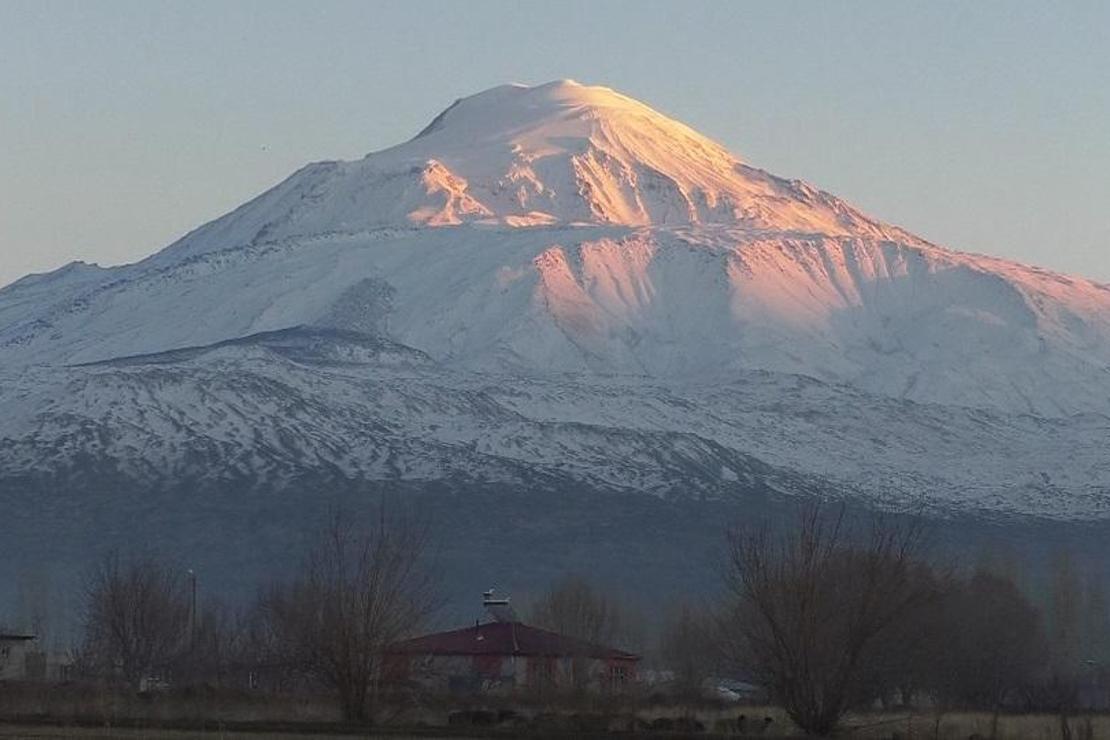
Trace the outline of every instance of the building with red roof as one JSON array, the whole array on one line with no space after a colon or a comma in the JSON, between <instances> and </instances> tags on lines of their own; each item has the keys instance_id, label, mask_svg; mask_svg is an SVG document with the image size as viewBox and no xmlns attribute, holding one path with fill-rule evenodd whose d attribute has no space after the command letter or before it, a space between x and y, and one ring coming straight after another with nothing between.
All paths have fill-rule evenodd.
<instances>
[{"instance_id":1,"label":"building with red roof","mask_svg":"<svg viewBox=\"0 0 1110 740\"><path fill-rule=\"evenodd\" d=\"M502 692L521 689L586 688L596 690L620 690L635 680L639 656L629 652L592 643L522 623L508 606L508 599L491 601L492 593L487 591L485 605L493 616L493 621L480 622L470 627L426 635L394 644L386 653L386 672L391 679L415 681L429 688L458 692Z\"/></svg>"}]
</instances>

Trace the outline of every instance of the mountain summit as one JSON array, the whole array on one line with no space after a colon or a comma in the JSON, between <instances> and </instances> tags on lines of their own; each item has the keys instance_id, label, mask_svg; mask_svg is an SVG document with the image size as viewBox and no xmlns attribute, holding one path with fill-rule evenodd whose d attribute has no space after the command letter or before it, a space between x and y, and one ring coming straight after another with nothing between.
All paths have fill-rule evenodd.
<instances>
[{"instance_id":1,"label":"mountain summit","mask_svg":"<svg viewBox=\"0 0 1110 740\"><path fill-rule=\"evenodd\" d=\"M866 216L826 192L755 168L682 124L610 89L560 81L534 87L505 85L456 101L411 140L356 161L311 163L262 195L141 262L107 270L79 264L17 282L0 292L0 481L92 464L148 484L234 475L239 480L307 479L323 470L344 480L475 481L720 497L761 486L784 492L831 488L894 503L926 497L938 505L1074 516L1110 512L1103 444L1110 431L1110 287L1007 261L945 249Z\"/></svg>"},{"instance_id":2,"label":"mountain summit","mask_svg":"<svg viewBox=\"0 0 1110 740\"><path fill-rule=\"evenodd\" d=\"M765 228L878 235L883 229L835 199L797 182L788 182L746 166L719 144L633 99L606 88L564 80L533 87L505 85L455 102L412 141L366 158L364 165L393 169L425 165L430 188L428 193L446 194L442 183L449 181L458 186L439 208L411 212L410 221L453 224L468 219L518 225L553 223L598 223L634 226L720 223Z\"/></svg>"},{"instance_id":3,"label":"mountain summit","mask_svg":"<svg viewBox=\"0 0 1110 740\"><path fill-rule=\"evenodd\" d=\"M758 229L913 240L908 234L872 221L847 204L800 181L785 180L744 164L719 144L635 100L606 88L564 80L533 87L506 84L454 102L412 140L353 162L322 162L306 167L269 192L176 246L174 251L195 254L217 243L252 242L385 227L448 226L467 223L515 227L599 224L635 226L727 225Z\"/></svg>"}]
</instances>

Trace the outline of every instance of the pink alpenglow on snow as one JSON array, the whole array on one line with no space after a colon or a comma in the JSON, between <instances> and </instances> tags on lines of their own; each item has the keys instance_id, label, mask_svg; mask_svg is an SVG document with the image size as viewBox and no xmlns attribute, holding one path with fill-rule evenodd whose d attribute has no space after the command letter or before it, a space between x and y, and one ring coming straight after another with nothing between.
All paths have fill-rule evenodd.
<instances>
[{"instance_id":1,"label":"pink alpenglow on snow","mask_svg":"<svg viewBox=\"0 0 1110 740\"><path fill-rule=\"evenodd\" d=\"M1110 412L1110 290L1107 286L995 258L951 251L870 217L818 188L761 171L690 128L609 88L559 81L537 86L505 85L456 101L410 141L354 161L312 163L240 208L199 228L143 262L106 270L82 264L27 278L0 291L0 369L69 366L220 344L265 332L308 327L382 337L421 353L443 371L539 378L565 377L679 389L723 387L755 372L802 376L872 398L1065 419L1077 414ZM9 427L36 417L15 384L0 384Z\"/></svg>"}]
</instances>

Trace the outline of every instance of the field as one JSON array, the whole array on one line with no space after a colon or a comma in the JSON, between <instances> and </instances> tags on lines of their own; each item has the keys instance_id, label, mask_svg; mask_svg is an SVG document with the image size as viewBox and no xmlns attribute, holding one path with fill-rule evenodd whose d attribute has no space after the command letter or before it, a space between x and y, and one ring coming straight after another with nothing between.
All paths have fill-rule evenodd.
<instances>
[{"instance_id":1,"label":"field","mask_svg":"<svg viewBox=\"0 0 1110 740\"><path fill-rule=\"evenodd\" d=\"M588 731L565 728L454 727L425 725L367 728L346 727L340 724L235 722L130 722L127 727L106 723L95 726L89 722L56 724L46 719L8 723L0 721L0 738L39 740L81 738L126 738L157 740L183 740L225 738L288 740L343 740L347 738L388 737L398 740L445 740L449 738L599 738L611 737L677 740L681 738L800 737L778 709L765 707L743 707L726 710L698 710L692 714L705 730L680 730ZM940 719L929 713L906 714L896 712L859 714L849 717L840 736L870 740L961 740L990 737L992 716L985 713L946 713ZM1059 716L1040 714L1000 715L998 722L998 740L1057 740L1063 737ZM1071 737L1075 740L1110 738L1110 714L1098 714L1069 717ZM722 720L733 720L746 711L751 730L743 735L735 730L723 731ZM677 717L673 708L636 712L646 723L661 717ZM762 729L764 716L774 719Z\"/></svg>"}]
</instances>

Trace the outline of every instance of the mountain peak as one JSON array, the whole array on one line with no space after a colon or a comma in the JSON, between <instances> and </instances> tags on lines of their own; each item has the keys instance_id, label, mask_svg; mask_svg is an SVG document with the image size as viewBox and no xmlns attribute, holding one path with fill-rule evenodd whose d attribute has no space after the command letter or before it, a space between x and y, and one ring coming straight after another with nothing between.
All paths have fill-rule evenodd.
<instances>
[{"instance_id":1,"label":"mountain peak","mask_svg":"<svg viewBox=\"0 0 1110 740\"><path fill-rule=\"evenodd\" d=\"M518 84L503 85L457 100L440 114L410 142L370 157L392 154L411 155L422 148L412 143L432 138L441 154L455 147L468 148L477 143L509 145L517 156L539 158L562 149L582 150L588 141L595 146L627 150L623 154L658 159L659 151L653 154L636 149L637 144L651 143L655 147L686 158L700 157L702 166L724 171L730 170L739 161L723 147L641 102L606 87L584 85L568 78L530 87ZM667 167L667 162L659 161L660 166Z\"/></svg>"},{"instance_id":2,"label":"mountain peak","mask_svg":"<svg viewBox=\"0 0 1110 740\"><path fill-rule=\"evenodd\" d=\"M780 178L744 163L722 145L641 102L609 88L562 79L535 86L504 84L455 101L411 140L352 162L325 162L307 166L276 187L236 211L186 237L169 251L179 255L294 237L357 232L394 227L441 227L472 223L510 227L595 224L643 228L712 225L751 230L912 240L912 236L868 218L841 200L799 181Z\"/></svg>"},{"instance_id":3,"label":"mountain peak","mask_svg":"<svg viewBox=\"0 0 1110 740\"><path fill-rule=\"evenodd\" d=\"M605 87L584 85L571 80L560 80L536 86L502 85L456 101L408 143L367 156L367 163L388 168L434 162L446 169L482 207L474 209L476 216L510 223L587 222L636 225L728 220L736 216L737 199L728 197L740 180L739 160L720 145L634 99ZM455 224L457 216L440 221Z\"/></svg>"},{"instance_id":4,"label":"mountain peak","mask_svg":"<svg viewBox=\"0 0 1110 740\"><path fill-rule=\"evenodd\" d=\"M607 87L584 85L572 79L560 79L533 86L515 83L501 85L458 99L434 119L416 138L423 136L443 128L449 118L454 125L471 116L479 116L484 126L489 126L491 117L505 116L504 123L510 124L522 118L541 119L546 116L558 117L562 111L586 109L616 111L633 109L659 116L644 104Z\"/></svg>"}]
</instances>

